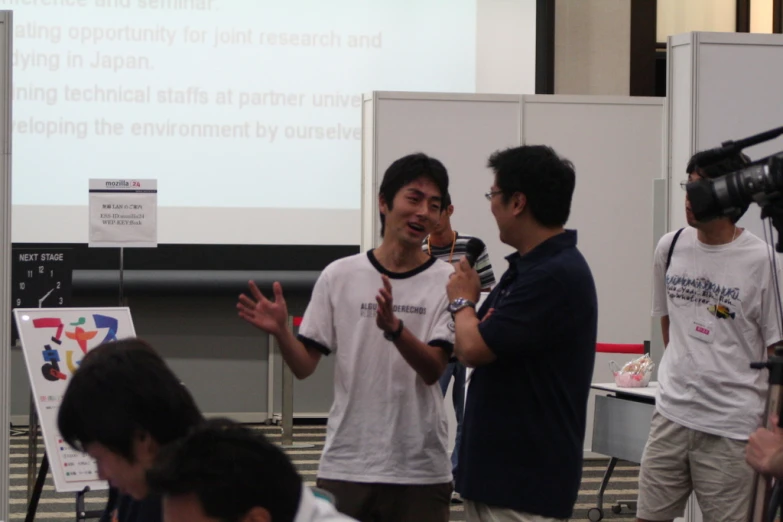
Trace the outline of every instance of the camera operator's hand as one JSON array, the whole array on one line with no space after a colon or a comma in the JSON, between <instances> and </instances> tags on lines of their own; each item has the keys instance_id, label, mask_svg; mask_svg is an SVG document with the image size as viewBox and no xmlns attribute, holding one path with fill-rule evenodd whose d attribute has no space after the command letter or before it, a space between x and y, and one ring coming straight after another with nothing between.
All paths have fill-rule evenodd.
<instances>
[{"instance_id":1,"label":"camera operator's hand","mask_svg":"<svg viewBox=\"0 0 783 522\"><path fill-rule=\"evenodd\" d=\"M773 476L779 478L783 478L783 430L778 427L778 418L773 416L774 431L764 428L760 428L750 436L746 450L746 459L749 465L762 474Z\"/></svg>"}]
</instances>

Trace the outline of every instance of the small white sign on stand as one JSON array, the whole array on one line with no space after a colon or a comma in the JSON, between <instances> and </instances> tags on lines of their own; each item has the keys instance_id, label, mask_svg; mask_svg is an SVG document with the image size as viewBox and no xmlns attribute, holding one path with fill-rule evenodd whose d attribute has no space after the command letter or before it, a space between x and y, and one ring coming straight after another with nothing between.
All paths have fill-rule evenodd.
<instances>
[{"instance_id":1,"label":"small white sign on stand","mask_svg":"<svg viewBox=\"0 0 783 522\"><path fill-rule=\"evenodd\" d=\"M137 179L89 179L89 247L157 247L157 180Z\"/></svg>"},{"instance_id":2,"label":"small white sign on stand","mask_svg":"<svg viewBox=\"0 0 783 522\"><path fill-rule=\"evenodd\" d=\"M45 446L56 491L61 492L82 491L87 485L92 490L107 489L107 482L99 480L95 462L87 455L73 449L62 440L57 425L57 417L62 398L73 374L88 351L102 343L136 336L129 308L123 307L113 308L89 308L15 309L14 314L25 360Z\"/></svg>"}]
</instances>

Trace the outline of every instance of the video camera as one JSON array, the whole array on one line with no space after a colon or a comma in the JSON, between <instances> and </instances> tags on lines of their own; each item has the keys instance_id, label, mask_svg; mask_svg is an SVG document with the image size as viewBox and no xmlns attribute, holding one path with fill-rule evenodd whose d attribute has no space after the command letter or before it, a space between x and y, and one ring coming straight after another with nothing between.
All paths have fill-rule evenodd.
<instances>
[{"instance_id":1,"label":"video camera","mask_svg":"<svg viewBox=\"0 0 783 522\"><path fill-rule=\"evenodd\" d=\"M770 217L779 234L783 225L783 151L748 164L744 168L714 179L705 179L687 184L686 189L694 217L701 222L717 218L735 216L750 203L755 202L762 208L762 218ZM721 146L706 153L701 168L716 163L737 154L747 147L773 139L783 134L783 126L772 130L737 141L724 142ZM779 240L775 248L779 252L783 252L783 245Z\"/></svg>"}]
</instances>

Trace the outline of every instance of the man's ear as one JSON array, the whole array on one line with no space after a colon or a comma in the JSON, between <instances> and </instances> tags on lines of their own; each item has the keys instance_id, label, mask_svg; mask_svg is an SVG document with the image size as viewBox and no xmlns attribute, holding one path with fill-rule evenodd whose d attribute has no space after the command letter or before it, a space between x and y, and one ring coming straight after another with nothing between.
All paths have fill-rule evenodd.
<instances>
[{"instance_id":1,"label":"man's ear","mask_svg":"<svg viewBox=\"0 0 783 522\"><path fill-rule=\"evenodd\" d=\"M241 522L272 522L271 516L269 512L264 508L260 507L253 507L241 518Z\"/></svg>"},{"instance_id":2,"label":"man's ear","mask_svg":"<svg viewBox=\"0 0 783 522\"><path fill-rule=\"evenodd\" d=\"M382 195L378 195L378 206L380 213L386 215L388 212L388 206L386 203L385 199Z\"/></svg>"},{"instance_id":3,"label":"man's ear","mask_svg":"<svg viewBox=\"0 0 783 522\"><path fill-rule=\"evenodd\" d=\"M449 205L446 209L446 214L447 212L448 217L450 217L453 215L454 209L453 205Z\"/></svg>"},{"instance_id":4,"label":"man's ear","mask_svg":"<svg viewBox=\"0 0 783 522\"><path fill-rule=\"evenodd\" d=\"M522 214L526 207L527 201L526 197L523 193L519 192L515 192L512 196L510 202L512 210L513 215L516 216Z\"/></svg>"}]
</instances>

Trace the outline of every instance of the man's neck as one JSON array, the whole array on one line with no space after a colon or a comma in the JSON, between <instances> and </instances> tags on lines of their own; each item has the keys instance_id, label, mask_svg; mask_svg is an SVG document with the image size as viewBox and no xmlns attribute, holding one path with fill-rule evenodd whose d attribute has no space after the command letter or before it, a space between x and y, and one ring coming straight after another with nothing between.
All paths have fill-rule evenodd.
<instances>
[{"instance_id":1,"label":"man's neck","mask_svg":"<svg viewBox=\"0 0 783 522\"><path fill-rule=\"evenodd\" d=\"M419 245L410 245L388 239L384 239L379 247L376 248L373 253L376 260L387 270L391 272L400 273L406 272L414 269L420 266L429 259L428 254L423 251Z\"/></svg>"},{"instance_id":2,"label":"man's neck","mask_svg":"<svg viewBox=\"0 0 783 522\"><path fill-rule=\"evenodd\" d=\"M697 237L700 242L707 245L719 245L731 243L737 237L741 231L736 225L727 221L721 221L719 222L711 223L706 226L697 229Z\"/></svg>"},{"instance_id":3,"label":"man's neck","mask_svg":"<svg viewBox=\"0 0 783 522\"><path fill-rule=\"evenodd\" d=\"M553 237L565 232L564 227L550 228L539 227L531 230L525 236L520 238L514 246L518 251L520 255L524 255L528 253L544 242Z\"/></svg>"},{"instance_id":4,"label":"man's neck","mask_svg":"<svg viewBox=\"0 0 783 522\"><path fill-rule=\"evenodd\" d=\"M450 225L446 225L441 231L430 233L430 245L437 247L442 247L451 246L455 238L455 234Z\"/></svg>"}]
</instances>

